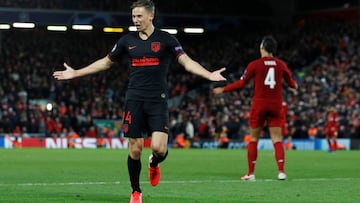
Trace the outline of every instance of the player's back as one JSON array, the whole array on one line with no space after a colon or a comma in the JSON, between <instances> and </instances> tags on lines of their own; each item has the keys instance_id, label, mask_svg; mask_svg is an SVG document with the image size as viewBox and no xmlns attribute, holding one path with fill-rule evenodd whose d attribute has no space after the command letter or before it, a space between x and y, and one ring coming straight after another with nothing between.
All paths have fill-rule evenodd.
<instances>
[{"instance_id":1,"label":"player's back","mask_svg":"<svg viewBox=\"0 0 360 203\"><path fill-rule=\"evenodd\" d=\"M275 57L262 57L250 63L247 69L249 76L254 78L254 101L259 100L264 100L268 102L282 102L282 83L283 79L290 80L291 76L288 68L284 61Z\"/></svg>"}]
</instances>

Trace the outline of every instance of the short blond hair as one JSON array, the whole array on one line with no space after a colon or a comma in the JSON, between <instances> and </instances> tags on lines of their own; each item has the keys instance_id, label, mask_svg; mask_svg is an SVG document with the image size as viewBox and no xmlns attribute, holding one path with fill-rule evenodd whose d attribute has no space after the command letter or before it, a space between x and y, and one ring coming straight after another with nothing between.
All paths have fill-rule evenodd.
<instances>
[{"instance_id":1,"label":"short blond hair","mask_svg":"<svg viewBox=\"0 0 360 203\"><path fill-rule=\"evenodd\" d=\"M134 2L133 2L130 8L133 9L137 7L144 7L147 11L151 13L155 13L155 5L152 0L138 0Z\"/></svg>"}]
</instances>

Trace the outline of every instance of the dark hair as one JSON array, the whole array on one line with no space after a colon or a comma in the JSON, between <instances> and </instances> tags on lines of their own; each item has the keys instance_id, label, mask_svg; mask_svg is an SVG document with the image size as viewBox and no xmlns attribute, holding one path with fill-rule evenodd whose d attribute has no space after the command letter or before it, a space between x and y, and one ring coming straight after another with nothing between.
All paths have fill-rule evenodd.
<instances>
[{"instance_id":1,"label":"dark hair","mask_svg":"<svg viewBox=\"0 0 360 203\"><path fill-rule=\"evenodd\" d=\"M154 13L155 11L155 5L152 0L138 0L133 2L130 8L133 9L136 7L143 7L149 12L150 12Z\"/></svg>"},{"instance_id":2,"label":"dark hair","mask_svg":"<svg viewBox=\"0 0 360 203\"><path fill-rule=\"evenodd\" d=\"M277 42L274 38L273 36L269 35L263 38L261 43L263 48L268 52L271 53L275 53L277 49Z\"/></svg>"}]
</instances>

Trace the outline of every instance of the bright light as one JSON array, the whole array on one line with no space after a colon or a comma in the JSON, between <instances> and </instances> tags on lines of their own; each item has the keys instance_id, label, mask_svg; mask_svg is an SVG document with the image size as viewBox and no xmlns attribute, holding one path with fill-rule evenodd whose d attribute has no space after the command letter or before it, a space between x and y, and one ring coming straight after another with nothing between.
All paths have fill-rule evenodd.
<instances>
[{"instance_id":1,"label":"bright light","mask_svg":"<svg viewBox=\"0 0 360 203\"><path fill-rule=\"evenodd\" d=\"M93 26L91 25L72 25L72 29L77 30L92 30L93 28Z\"/></svg>"},{"instance_id":2,"label":"bright light","mask_svg":"<svg viewBox=\"0 0 360 203\"><path fill-rule=\"evenodd\" d=\"M67 29L67 27L65 26L47 26L47 30L52 31L66 31Z\"/></svg>"},{"instance_id":3,"label":"bright light","mask_svg":"<svg viewBox=\"0 0 360 203\"><path fill-rule=\"evenodd\" d=\"M178 33L177 29L160 29L167 32L171 34L177 34Z\"/></svg>"},{"instance_id":4,"label":"bright light","mask_svg":"<svg viewBox=\"0 0 360 203\"><path fill-rule=\"evenodd\" d=\"M0 29L10 29L10 25L8 24L0 24Z\"/></svg>"},{"instance_id":5,"label":"bright light","mask_svg":"<svg viewBox=\"0 0 360 203\"><path fill-rule=\"evenodd\" d=\"M35 26L35 24L33 23L21 23L15 22L14 24L13 22L13 27L18 28L34 28Z\"/></svg>"},{"instance_id":6,"label":"bright light","mask_svg":"<svg viewBox=\"0 0 360 203\"><path fill-rule=\"evenodd\" d=\"M184 28L184 32L187 33L203 33L204 31L204 29L202 28Z\"/></svg>"},{"instance_id":7,"label":"bright light","mask_svg":"<svg viewBox=\"0 0 360 203\"><path fill-rule=\"evenodd\" d=\"M46 106L46 110L48 111L52 111L53 107L54 106L50 103L47 103Z\"/></svg>"},{"instance_id":8,"label":"bright light","mask_svg":"<svg viewBox=\"0 0 360 203\"><path fill-rule=\"evenodd\" d=\"M124 29L122 28L118 28L108 27L104 27L103 30L105 32L116 32L120 33L124 31Z\"/></svg>"},{"instance_id":9,"label":"bright light","mask_svg":"<svg viewBox=\"0 0 360 203\"><path fill-rule=\"evenodd\" d=\"M134 26L129 26L128 30L129 28L129 31L137 31L137 28Z\"/></svg>"}]
</instances>

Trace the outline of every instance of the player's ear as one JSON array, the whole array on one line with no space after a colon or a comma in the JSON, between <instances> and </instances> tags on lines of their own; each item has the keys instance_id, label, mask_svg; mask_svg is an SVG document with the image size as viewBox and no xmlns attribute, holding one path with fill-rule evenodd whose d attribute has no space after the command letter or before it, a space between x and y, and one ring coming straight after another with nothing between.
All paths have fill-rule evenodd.
<instances>
[{"instance_id":1,"label":"player's ear","mask_svg":"<svg viewBox=\"0 0 360 203\"><path fill-rule=\"evenodd\" d=\"M150 21L151 20L153 20L155 16L155 12L154 14L153 12L149 14Z\"/></svg>"}]
</instances>

